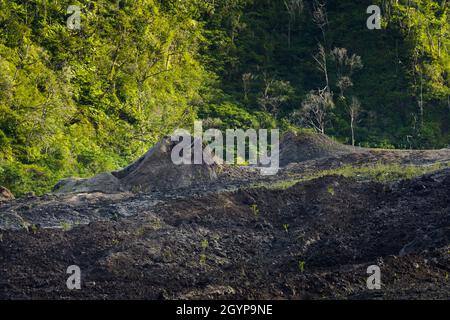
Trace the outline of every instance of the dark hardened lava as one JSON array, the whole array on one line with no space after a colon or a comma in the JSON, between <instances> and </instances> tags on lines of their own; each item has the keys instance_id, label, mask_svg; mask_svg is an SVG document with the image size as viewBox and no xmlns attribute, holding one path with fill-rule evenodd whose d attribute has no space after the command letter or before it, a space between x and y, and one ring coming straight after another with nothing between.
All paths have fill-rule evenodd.
<instances>
[{"instance_id":1,"label":"dark hardened lava","mask_svg":"<svg viewBox=\"0 0 450 320\"><path fill-rule=\"evenodd\" d=\"M70 230L34 228L0 231L0 299L199 299L266 299L450 299L450 169L420 178L386 185L332 176L297 184L285 190L270 190L263 188L249 188L231 192L214 193L164 201L153 206L135 206L134 216L92 222L87 225L76 226ZM382 274L382 290L371 291L366 288L367 266L379 264ZM67 267L74 264L82 269L82 290L69 291L66 287ZM98 199L94 207L101 207L103 200L111 210L129 200L120 198L115 201ZM146 201L145 195L136 195L133 201ZM85 203L85 209L89 210L90 203Z\"/></svg>"}]
</instances>

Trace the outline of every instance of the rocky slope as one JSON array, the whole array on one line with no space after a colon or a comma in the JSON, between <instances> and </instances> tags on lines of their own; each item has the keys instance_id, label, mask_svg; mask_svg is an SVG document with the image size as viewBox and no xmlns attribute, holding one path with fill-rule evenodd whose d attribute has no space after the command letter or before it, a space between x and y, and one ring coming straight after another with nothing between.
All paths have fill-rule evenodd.
<instances>
[{"instance_id":1,"label":"rocky slope","mask_svg":"<svg viewBox=\"0 0 450 320\"><path fill-rule=\"evenodd\" d=\"M75 192L23 198L0 203L0 299L57 298L136 299L266 299L415 299L419 298L450 299L450 169L444 169L412 179L383 184L371 181L332 175L275 188L277 183L326 169L337 168L346 164L383 163L415 164L425 166L450 160L450 150L428 151L397 151L353 150L342 148L341 152L293 160L275 177L262 177L251 168L223 168L214 180L170 190L157 189L108 193L94 192ZM82 270L82 289L70 291L66 286L66 268L77 264ZM368 290L366 286L367 268L377 264L381 270L382 290Z\"/></svg>"}]
</instances>

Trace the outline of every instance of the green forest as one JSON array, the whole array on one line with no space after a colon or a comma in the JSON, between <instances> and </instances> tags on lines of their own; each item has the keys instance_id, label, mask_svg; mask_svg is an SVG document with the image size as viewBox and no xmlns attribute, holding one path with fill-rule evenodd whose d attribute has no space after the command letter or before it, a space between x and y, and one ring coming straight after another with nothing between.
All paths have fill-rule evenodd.
<instances>
[{"instance_id":1,"label":"green forest","mask_svg":"<svg viewBox=\"0 0 450 320\"><path fill-rule=\"evenodd\" d=\"M365 147L416 149L444 148L450 144L450 0L338 0L179 0L0 0L0 184L19 195L32 191L41 194L49 191L60 178L71 176L86 176L123 167L143 154L158 140L180 127L189 128L195 119L204 119L204 126L214 128L279 128L283 131L307 129L325 133L346 144ZM367 8L374 4L381 8L381 29L369 30ZM80 6L81 29L69 29L66 22L73 14L66 11L70 5Z\"/></svg>"}]
</instances>

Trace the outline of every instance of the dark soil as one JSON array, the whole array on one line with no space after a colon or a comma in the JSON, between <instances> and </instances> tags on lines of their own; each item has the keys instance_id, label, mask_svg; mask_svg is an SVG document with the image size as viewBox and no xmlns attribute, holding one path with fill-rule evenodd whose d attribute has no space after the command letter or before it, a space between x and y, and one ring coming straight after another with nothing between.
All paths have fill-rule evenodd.
<instances>
[{"instance_id":1,"label":"dark soil","mask_svg":"<svg viewBox=\"0 0 450 320\"><path fill-rule=\"evenodd\" d=\"M133 199L141 204L132 217L96 221L67 230L51 228L34 228L27 230L4 230L1 235L0 256L0 298L27 299L31 298L160 299L199 298L244 299L278 298L298 299L347 298L431 298L450 299L449 261L450 227L450 170L438 174L400 183L391 187L373 183L362 183L349 179L333 176L296 185L285 190L250 189L162 202L145 211L145 197ZM81 267L83 278L82 290L69 291L66 287L66 267L74 264ZM371 291L366 288L367 267L374 264L379 265L382 271L382 290ZM114 201L101 200L91 208L117 208L130 200L125 198ZM304 262L304 268L299 268L299 262Z\"/></svg>"},{"instance_id":2,"label":"dark soil","mask_svg":"<svg viewBox=\"0 0 450 320\"><path fill-rule=\"evenodd\" d=\"M33 196L0 203L0 299L320 299L450 299L450 168L411 180L382 184L335 176L329 176L295 185L285 189L270 189L252 186L259 181L271 182L349 163L357 164L381 162L425 165L449 160L450 151L415 151L407 152L362 150L290 164L275 177L261 178L250 169L227 168L210 184L171 190L134 193L126 192L112 194L92 193ZM82 273L82 290L68 290L66 269L69 265L79 265ZM381 270L382 290L369 290L366 285L369 265L378 265Z\"/></svg>"}]
</instances>

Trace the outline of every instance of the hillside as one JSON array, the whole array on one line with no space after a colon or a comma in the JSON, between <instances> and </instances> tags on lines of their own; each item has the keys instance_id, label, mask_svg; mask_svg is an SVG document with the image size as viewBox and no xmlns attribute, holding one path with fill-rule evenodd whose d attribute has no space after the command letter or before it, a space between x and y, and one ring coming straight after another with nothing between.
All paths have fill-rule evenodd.
<instances>
[{"instance_id":1,"label":"hillside","mask_svg":"<svg viewBox=\"0 0 450 320\"><path fill-rule=\"evenodd\" d=\"M448 263L450 192L450 149L437 151L360 150L294 162L283 168L277 176L265 177L253 173L253 168L225 168L216 180L174 190L162 189L113 192L69 192L0 202L0 268L3 274L0 287L0 299L54 298L63 299L231 299L449 299ZM68 291L65 282L67 265L79 265L83 273L83 290ZM376 264L382 269L382 290L372 291L366 288L366 267ZM324 136L316 136L317 145L311 146L314 136L308 135L308 146L316 150L323 146Z\"/></svg>"},{"instance_id":2,"label":"hillside","mask_svg":"<svg viewBox=\"0 0 450 320\"><path fill-rule=\"evenodd\" d=\"M0 300L63 299L114 299L183 300L199 299L272 300L389 299L450 299L450 0L109 0L0 0Z\"/></svg>"},{"instance_id":3,"label":"hillside","mask_svg":"<svg viewBox=\"0 0 450 320\"><path fill-rule=\"evenodd\" d=\"M154 144L177 128L191 128L193 119L201 117L210 128L279 128L284 131L300 127L311 127L324 132L339 141L362 147L414 149L439 149L449 145L450 87L448 1L360 1L274 0L98 1L13 1L0 2L0 183L19 196L31 191L40 194L48 193L58 180L72 176L86 177L103 172L116 170L137 159ZM378 4L382 12L382 30L369 30L366 26L367 6ZM71 30L66 25L73 14L66 12L70 4L80 7L80 30ZM312 108L325 96L323 115L317 124Z\"/></svg>"}]
</instances>

